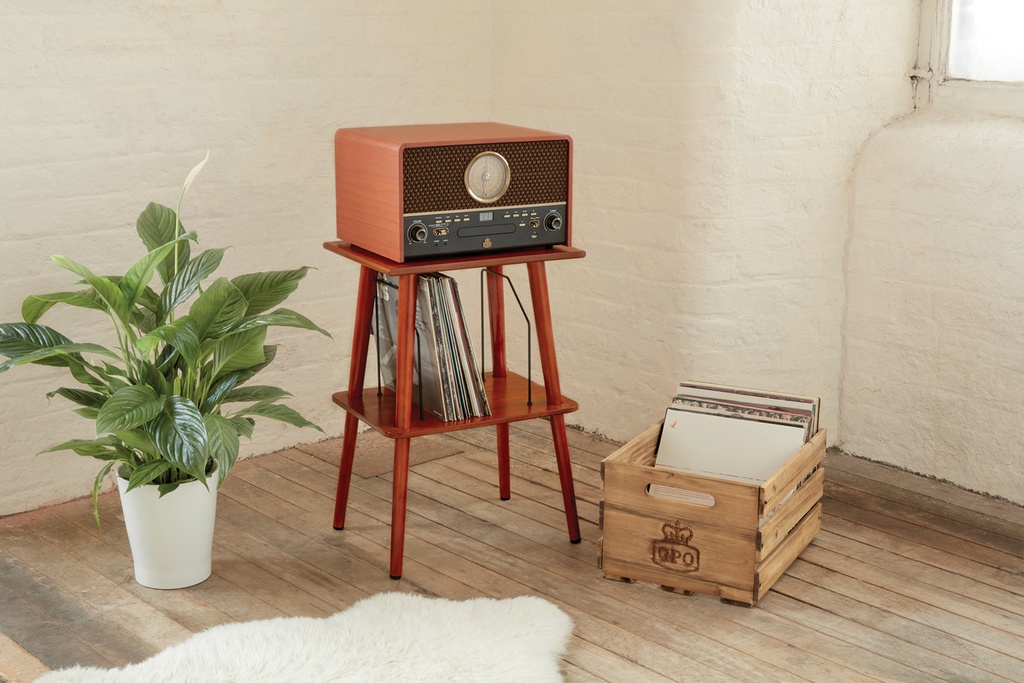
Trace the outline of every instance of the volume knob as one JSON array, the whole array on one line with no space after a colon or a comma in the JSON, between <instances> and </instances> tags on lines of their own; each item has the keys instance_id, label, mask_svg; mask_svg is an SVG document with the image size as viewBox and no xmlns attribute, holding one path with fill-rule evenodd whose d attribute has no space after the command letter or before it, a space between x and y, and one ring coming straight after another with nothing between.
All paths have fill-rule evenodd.
<instances>
[{"instance_id":1,"label":"volume knob","mask_svg":"<svg viewBox=\"0 0 1024 683\"><path fill-rule=\"evenodd\" d=\"M415 223L410 226L408 233L409 240L414 243L422 243L426 241L428 233L426 226L421 223Z\"/></svg>"}]
</instances>

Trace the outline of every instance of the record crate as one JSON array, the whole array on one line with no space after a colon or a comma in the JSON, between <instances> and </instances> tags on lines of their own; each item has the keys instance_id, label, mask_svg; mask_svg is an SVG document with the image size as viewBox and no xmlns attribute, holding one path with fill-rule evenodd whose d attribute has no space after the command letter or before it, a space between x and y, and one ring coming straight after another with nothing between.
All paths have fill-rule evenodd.
<instances>
[{"instance_id":1,"label":"record crate","mask_svg":"<svg viewBox=\"0 0 1024 683\"><path fill-rule=\"evenodd\" d=\"M824 472L825 429L821 429L764 482L752 483L653 467L662 425L660 421L604 459L602 466L604 496L601 506L602 537L599 542L599 565L607 578L655 583L675 592L711 594L729 602L751 606L764 596L820 530ZM652 486L662 495L650 494Z\"/></svg>"}]
</instances>

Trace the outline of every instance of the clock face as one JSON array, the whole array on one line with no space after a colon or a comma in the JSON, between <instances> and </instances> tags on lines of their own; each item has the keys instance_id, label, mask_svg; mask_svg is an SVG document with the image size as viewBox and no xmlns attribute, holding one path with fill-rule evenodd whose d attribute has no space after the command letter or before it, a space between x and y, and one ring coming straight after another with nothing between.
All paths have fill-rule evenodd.
<instances>
[{"instance_id":1,"label":"clock face","mask_svg":"<svg viewBox=\"0 0 1024 683\"><path fill-rule=\"evenodd\" d=\"M482 203L491 203L499 199L508 189L510 181L510 171L508 163L501 155L495 152L486 151L477 155L469 164L466 169L464 178L466 189L473 198Z\"/></svg>"}]
</instances>

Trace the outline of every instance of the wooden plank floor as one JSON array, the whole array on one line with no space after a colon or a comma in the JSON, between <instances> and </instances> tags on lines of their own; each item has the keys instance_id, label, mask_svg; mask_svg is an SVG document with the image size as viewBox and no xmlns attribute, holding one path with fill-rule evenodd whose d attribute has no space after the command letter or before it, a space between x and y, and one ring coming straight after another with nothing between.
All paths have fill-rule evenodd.
<instances>
[{"instance_id":1,"label":"wooden plank floor","mask_svg":"<svg viewBox=\"0 0 1024 683\"><path fill-rule=\"evenodd\" d=\"M458 599L534 594L558 604L575 619L575 633L564 663L567 681L1024 681L1024 509L839 453L827 454L823 531L753 610L725 604L709 596L683 596L648 585L607 581L596 566L601 461L616 445L575 431L570 436L583 538L581 545L568 544L547 423L536 421L513 425L513 499L498 500L493 435L485 429L413 440L413 453L427 453L411 470L405 568L401 582L387 578L391 473L354 478L347 529L334 532L331 522L339 443L333 440L241 461L220 492L212 578L195 588L156 592L135 584L116 493L101 496L102 529L95 526L87 499L0 520L0 680L29 681L48 669L73 665L120 666L146 657L192 633L220 623L288 615L327 616L374 592L400 590ZM375 435L364 434L357 454L390 446Z\"/></svg>"}]
</instances>

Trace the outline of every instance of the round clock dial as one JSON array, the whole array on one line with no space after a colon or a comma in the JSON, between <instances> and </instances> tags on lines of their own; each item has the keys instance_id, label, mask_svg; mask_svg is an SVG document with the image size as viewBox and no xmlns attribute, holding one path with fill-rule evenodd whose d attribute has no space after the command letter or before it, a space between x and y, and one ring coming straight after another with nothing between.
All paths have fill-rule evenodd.
<instances>
[{"instance_id":1,"label":"round clock dial","mask_svg":"<svg viewBox=\"0 0 1024 683\"><path fill-rule=\"evenodd\" d=\"M467 166L464 177L466 189L473 198L482 203L491 203L499 199L508 189L510 181L510 171L508 163L500 154L490 151L486 151L477 155Z\"/></svg>"}]
</instances>

